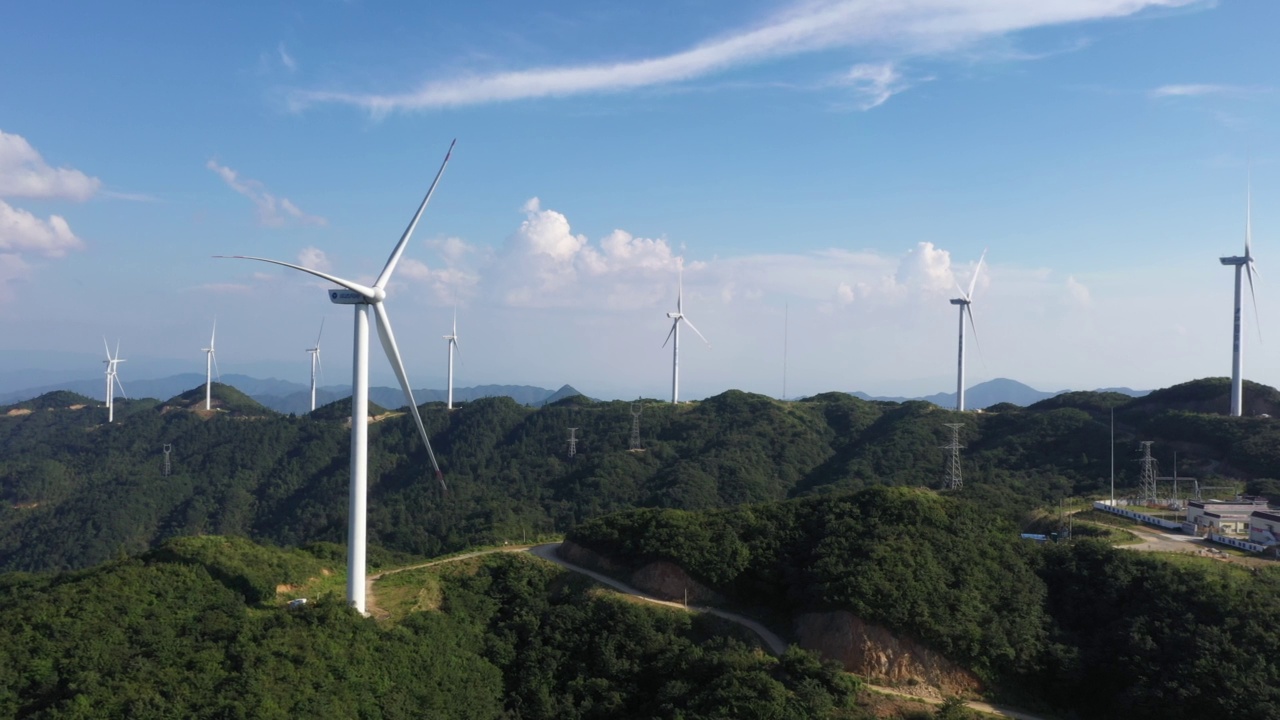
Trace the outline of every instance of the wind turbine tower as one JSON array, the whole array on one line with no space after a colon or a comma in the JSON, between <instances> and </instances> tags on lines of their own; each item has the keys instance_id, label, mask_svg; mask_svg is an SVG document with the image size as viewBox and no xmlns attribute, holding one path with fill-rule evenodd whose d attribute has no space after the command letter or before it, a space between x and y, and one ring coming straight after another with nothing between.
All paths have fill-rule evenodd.
<instances>
[{"instance_id":1,"label":"wind turbine tower","mask_svg":"<svg viewBox=\"0 0 1280 720\"><path fill-rule=\"evenodd\" d=\"M679 384L678 361L679 339L679 328L682 321L710 347L711 345L684 314L682 307L682 277L683 259L678 260L679 284L677 303L677 310L673 313L667 313L667 317L673 320L671 329L662 347L666 347L667 341L672 343L673 355L672 403L678 403Z\"/></svg>"},{"instance_id":2,"label":"wind turbine tower","mask_svg":"<svg viewBox=\"0 0 1280 720\"><path fill-rule=\"evenodd\" d=\"M209 347L202 349L206 354L206 399L205 410L211 410L211 385L214 372L217 368L215 353L216 325L216 318L215 318L211 335L211 341ZM217 376L220 381L220 371L217 371Z\"/></svg>"},{"instance_id":3,"label":"wind turbine tower","mask_svg":"<svg viewBox=\"0 0 1280 720\"><path fill-rule=\"evenodd\" d=\"M1242 384L1242 336L1241 327L1242 305L1242 271L1247 276L1255 313L1255 320L1257 320L1257 307L1253 281L1254 271L1254 260L1251 254L1251 186L1247 191L1245 241L1245 251L1243 256L1220 257L1220 261L1223 265L1234 266L1235 272L1233 318L1232 373L1230 407L1230 415L1237 417L1243 415Z\"/></svg>"},{"instance_id":4,"label":"wind turbine tower","mask_svg":"<svg viewBox=\"0 0 1280 720\"><path fill-rule=\"evenodd\" d=\"M399 382L441 488L447 490L418 409L394 336L385 304L387 285L448 163L453 143L421 203L372 286L367 286L320 271L285 262L258 257L234 256L229 257L270 263L301 271L339 285L340 289L327 290L331 303L354 306L353 368L351 406L350 477L347 595L348 602L364 615L366 608L365 595L367 526L368 376L369 317L371 308L376 318L378 333L385 353Z\"/></svg>"},{"instance_id":5,"label":"wind turbine tower","mask_svg":"<svg viewBox=\"0 0 1280 720\"><path fill-rule=\"evenodd\" d=\"M986 251L985 249L976 267L967 293L957 284L962 296L958 298L951 299L950 303L959 307L958 350L957 401L956 411L964 411L965 373L965 348L964 344L965 332L965 316L968 315L970 325L973 330L975 342L977 341L976 327L974 324L971 307L973 293Z\"/></svg>"},{"instance_id":6,"label":"wind turbine tower","mask_svg":"<svg viewBox=\"0 0 1280 720\"><path fill-rule=\"evenodd\" d=\"M320 360L320 341L323 333L324 321L322 317L322 321L315 346L305 351L311 354L310 410L314 412L316 406L317 370L322 372Z\"/></svg>"},{"instance_id":7,"label":"wind turbine tower","mask_svg":"<svg viewBox=\"0 0 1280 720\"><path fill-rule=\"evenodd\" d=\"M106 374L106 390L105 397L109 423L113 422L114 414L114 391L118 387L121 395L127 399L124 389L118 378L116 365L126 360L119 358L119 341L117 344L115 354L113 355L104 336L104 348L106 352L106 358L103 362L107 365Z\"/></svg>"},{"instance_id":8,"label":"wind turbine tower","mask_svg":"<svg viewBox=\"0 0 1280 720\"><path fill-rule=\"evenodd\" d=\"M442 337L447 341L448 349L447 395L447 409L452 411L453 391L453 377L454 353L458 348L456 322L456 306L454 312L452 333Z\"/></svg>"}]
</instances>

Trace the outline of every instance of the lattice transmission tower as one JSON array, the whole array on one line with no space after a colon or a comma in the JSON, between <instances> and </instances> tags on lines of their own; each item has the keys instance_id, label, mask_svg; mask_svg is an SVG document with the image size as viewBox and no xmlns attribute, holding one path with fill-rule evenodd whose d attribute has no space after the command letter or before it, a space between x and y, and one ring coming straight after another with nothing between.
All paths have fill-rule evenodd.
<instances>
[{"instance_id":1,"label":"lattice transmission tower","mask_svg":"<svg viewBox=\"0 0 1280 720\"><path fill-rule=\"evenodd\" d=\"M951 452L944 475L943 485L944 489L953 490L961 490L963 485L960 458L960 450L964 448L959 441L959 431L964 423L949 423L944 426L952 428L952 438L949 444L940 448Z\"/></svg>"},{"instance_id":2,"label":"lattice transmission tower","mask_svg":"<svg viewBox=\"0 0 1280 720\"><path fill-rule=\"evenodd\" d=\"M164 458L163 465L163 476L168 477L171 472L171 463L170 456L172 448L171 444L165 444L163 447Z\"/></svg>"},{"instance_id":3,"label":"lattice transmission tower","mask_svg":"<svg viewBox=\"0 0 1280 720\"><path fill-rule=\"evenodd\" d=\"M629 446L630 451L641 451L640 436L640 419L643 408L643 404L638 401L631 405L631 412L633 419L632 428Z\"/></svg>"},{"instance_id":4,"label":"lattice transmission tower","mask_svg":"<svg viewBox=\"0 0 1280 720\"><path fill-rule=\"evenodd\" d=\"M576 445L577 443L576 432L579 428L573 427L569 429L570 435L568 441L568 447L567 456L571 459L575 457L576 453Z\"/></svg>"},{"instance_id":5,"label":"lattice transmission tower","mask_svg":"<svg viewBox=\"0 0 1280 720\"><path fill-rule=\"evenodd\" d=\"M1138 460L1141 465L1139 493L1139 503L1143 505L1158 505L1157 468L1157 462L1151 455L1151 447L1154 441L1141 441L1143 456Z\"/></svg>"}]
</instances>

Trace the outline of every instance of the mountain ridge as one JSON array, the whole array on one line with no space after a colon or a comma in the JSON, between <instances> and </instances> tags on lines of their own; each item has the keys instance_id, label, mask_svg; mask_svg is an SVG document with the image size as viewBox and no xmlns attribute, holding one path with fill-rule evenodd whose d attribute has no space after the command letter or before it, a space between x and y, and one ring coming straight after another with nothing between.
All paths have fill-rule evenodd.
<instances>
[{"instance_id":1,"label":"mountain ridge","mask_svg":"<svg viewBox=\"0 0 1280 720\"><path fill-rule=\"evenodd\" d=\"M1027 408L1037 402L1070 392L1078 392L1068 389L1053 391L1042 391L1015 380L1007 378L996 378L966 388L966 409L983 409L1002 403L1009 403ZM910 397L896 396L873 396L861 391L848 393L863 400L893 402L924 401L946 408L954 408L956 403L956 393L941 392L925 396ZM1116 392L1132 397L1142 397L1150 393L1150 390L1135 390L1125 387L1109 387L1092 390L1092 392Z\"/></svg>"}]
</instances>

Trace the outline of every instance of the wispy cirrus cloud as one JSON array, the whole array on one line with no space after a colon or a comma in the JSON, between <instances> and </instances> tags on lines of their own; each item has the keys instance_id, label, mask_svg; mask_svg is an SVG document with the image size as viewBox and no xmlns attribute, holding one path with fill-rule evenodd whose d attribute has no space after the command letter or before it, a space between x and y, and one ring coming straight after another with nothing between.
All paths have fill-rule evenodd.
<instances>
[{"instance_id":1,"label":"wispy cirrus cloud","mask_svg":"<svg viewBox=\"0 0 1280 720\"><path fill-rule=\"evenodd\" d=\"M1254 86L1246 86L1215 84L1171 84L1158 87L1150 91L1149 95L1154 98L1215 96L1242 97L1261 94L1270 91L1269 88Z\"/></svg>"},{"instance_id":2,"label":"wispy cirrus cloud","mask_svg":"<svg viewBox=\"0 0 1280 720\"><path fill-rule=\"evenodd\" d=\"M538 98L621 91L684 82L752 64L839 47L853 47L895 56L927 55L954 51L982 40L1039 27L1130 16L1143 10L1189 5L1196 0L952 0L801 0L753 26L712 38L675 53L626 61L526 69L429 81L402 93L388 94L333 90L296 91L290 99L295 110L322 103L348 104L379 115L391 112L464 106Z\"/></svg>"},{"instance_id":3,"label":"wispy cirrus cloud","mask_svg":"<svg viewBox=\"0 0 1280 720\"><path fill-rule=\"evenodd\" d=\"M305 213L287 198L277 196L267 191L264 185L259 181L240 177L237 172L210 159L206 162L206 167L222 178L225 183L235 191L249 199L257 207L259 220L264 226L275 227L283 226L291 220L304 225L327 225L326 218Z\"/></svg>"},{"instance_id":4,"label":"wispy cirrus cloud","mask_svg":"<svg viewBox=\"0 0 1280 720\"><path fill-rule=\"evenodd\" d=\"M848 86L862 98L858 107L865 111L881 105L894 95L904 91L911 87L913 83L905 79L893 62L856 65L838 79L837 84Z\"/></svg>"}]
</instances>

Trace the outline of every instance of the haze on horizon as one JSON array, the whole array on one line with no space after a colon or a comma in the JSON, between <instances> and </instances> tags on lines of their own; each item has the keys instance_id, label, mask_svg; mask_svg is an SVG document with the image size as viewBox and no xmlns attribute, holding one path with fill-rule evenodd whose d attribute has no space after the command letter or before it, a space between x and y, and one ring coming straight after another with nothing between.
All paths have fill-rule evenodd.
<instances>
[{"instance_id":1,"label":"haze on horizon","mask_svg":"<svg viewBox=\"0 0 1280 720\"><path fill-rule=\"evenodd\" d=\"M388 5L165 7L126 13L88 3L12 12L0 60L9 70L0 130L0 373L39 368L82 379L101 373L101 336L121 341L121 381L149 366L199 373L215 315L221 371L306 382L310 347L323 317L325 385L350 379L350 309L328 304L322 284L281 269L211 259L214 254L257 254L370 281L412 214L452 137L457 151L389 290L388 306L413 387L442 387L453 306L459 307L457 384L571 385L595 397L668 396L671 352L661 347L675 303L677 257L685 258L685 311L712 344L681 343L681 396L693 399L733 389L782 394L784 313L789 319L787 396L851 389L878 395L918 395L954 390L956 296L984 248L990 248L973 303L979 343L968 340L968 385L1006 376L1044 390L1117 386L1148 389L1230 372L1232 273L1217 258L1243 252L1246 178L1252 165L1253 249L1258 260L1257 313L1246 298L1244 378L1280 386L1272 333L1280 307L1273 284L1277 214L1275 43L1280 7L1260 2L1171 0L876 2L665 3L658 10L577 2L542 10L496 0L459 7ZM381 358L372 363L373 384L395 384Z\"/></svg>"}]
</instances>

